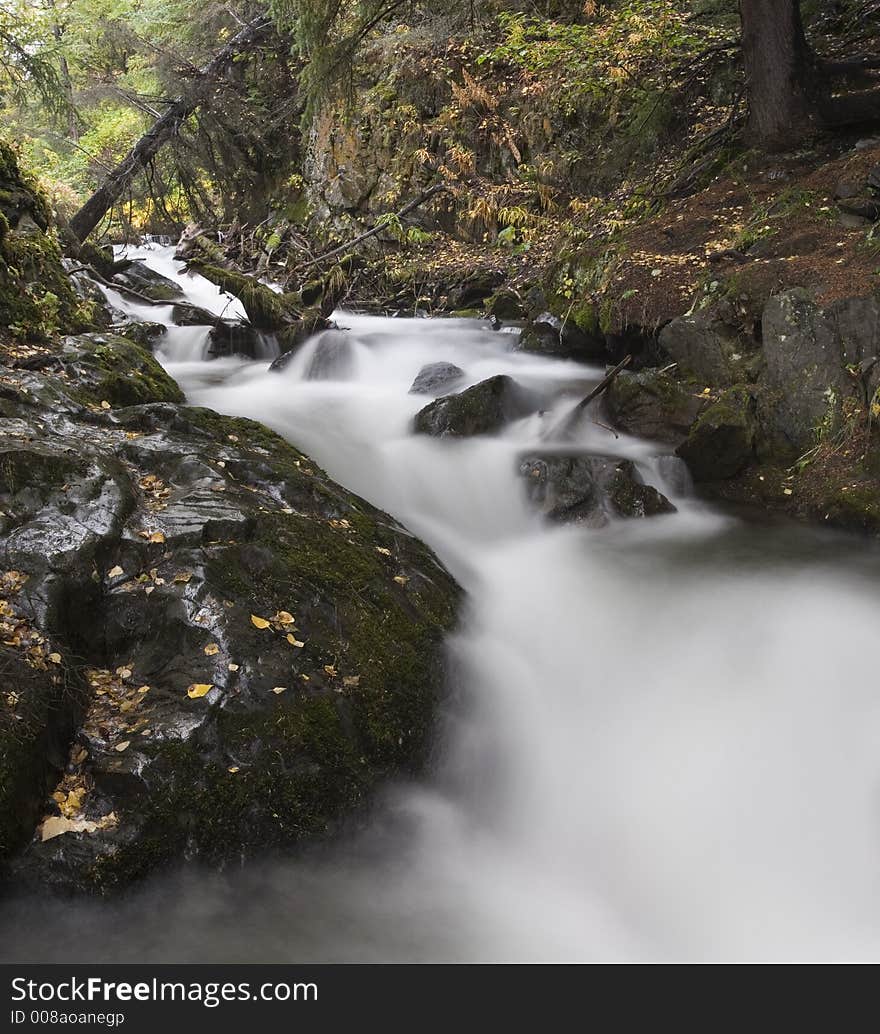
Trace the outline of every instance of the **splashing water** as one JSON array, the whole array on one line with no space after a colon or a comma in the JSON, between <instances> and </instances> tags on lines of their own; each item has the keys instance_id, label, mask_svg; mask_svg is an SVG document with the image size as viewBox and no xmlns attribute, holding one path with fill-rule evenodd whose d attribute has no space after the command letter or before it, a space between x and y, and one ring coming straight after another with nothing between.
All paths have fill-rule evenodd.
<instances>
[{"instance_id":1,"label":"splashing water","mask_svg":"<svg viewBox=\"0 0 880 1034\"><path fill-rule=\"evenodd\" d=\"M880 555L866 542L800 528L751 526L677 492L655 447L583 421L576 444L586 451L626 456L676 503L677 514L643 521L619 521L600 531L546 525L527 508L516 459L548 444L541 438L601 376L601 371L512 351L515 339L470 321L381 319L338 313L337 323L350 329L350 348L337 368L310 379L317 342L312 342L280 373L240 359L199 362L167 342L161 357L193 403L261 420L294 442L341 482L394 515L432 546L469 594L452 646L458 674L432 773L423 783L393 787L365 831L331 849L218 875L198 871L158 877L123 904L8 905L17 959L65 959L74 930L79 958L125 961L459 961L832 960L880 958L880 696L875 692L872 649L879 612ZM512 376L536 398L535 411L494 437L449 442L411 434L411 420L429 398L407 393L422 364L452 361L465 371L465 386L502 372Z\"/></svg>"}]
</instances>

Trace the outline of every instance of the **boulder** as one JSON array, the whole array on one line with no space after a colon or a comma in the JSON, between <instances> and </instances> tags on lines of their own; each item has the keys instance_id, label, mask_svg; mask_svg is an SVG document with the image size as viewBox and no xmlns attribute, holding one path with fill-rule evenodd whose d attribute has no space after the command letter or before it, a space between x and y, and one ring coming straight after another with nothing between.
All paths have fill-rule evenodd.
<instances>
[{"instance_id":1,"label":"boulder","mask_svg":"<svg viewBox=\"0 0 880 1034\"><path fill-rule=\"evenodd\" d=\"M673 320L662 329L659 336L659 344L667 355L678 364L680 372L702 382L703 386L728 387L756 379L759 356L755 343L747 340L735 330L707 314L684 315Z\"/></svg>"},{"instance_id":2,"label":"boulder","mask_svg":"<svg viewBox=\"0 0 880 1034\"><path fill-rule=\"evenodd\" d=\"M111 282L124 288L128 288L155 301L176 301L184 296L179 284L175 281L162 275L151 268L142 260L132 260L126 262L123 268L117 270L114 274Z\"/></svg>"},{"instance_id":3,"label":"boulder","mask_svg":"<svg viewBox=\"0 0 880 1034\"><path fill-rule=\"evenodd\" d=\"M603 362L608 358L604 335L584 333L572 320L563 321L549 312L543 312L525 325L519 339L518 348L524 351L585 362Z\"/></svg>"},{"instance_id":4,"label":"boulder","mask_svg":"<svg viewBox=\"0 0 880 1034\"><path fill-rule=\"evenodd\" d=\"M870 222L880 221L880 198L870 197L861 197L855 196L838 200L838 206L842 212Z\"/></svg>"},{"instance_id":5,"label":"boulder","mask_svg":"<svg viewBox=\"0 0 880 1034\"><path fill-rule=\"evenodd\" d=\"M462 282L451 289L448 295L446 307L450 310L465 310L478 307L495 291L504 278L503 272L499 270L484 270L477 270L471 274Z\"/></svg>"},{"instance_id":6,"label":"boulder","mask_svg":"<svg viewBox=\"0 0 880 1034\"><path fill-rule=\"evenodd\" d=\"M880 355L880 303L873 297L842 300L823 310L805 290L796 288L769 298L762 315L763 343L766 371L763 377L759 413L766 452L783 461L789 461L803 454L842 426L845 404L849 398L863 403L866 386L846 368L858 369L862 362ZM869 378L868 389L876 389L877 374Z\"/></svg>"},{"instance_id":7,"label":"boulder","mask_svg":"<svg viewBox=\"0 0 880 1034\"><path fill-rule=\"evenodd\" d=\"M509 289L501 289L487 299L485 303L485 312L490 317L495 317L501 321L517 321L525 319L526 314L525 303L518 293Z\"/></svg>"},{"instance_id":8,"label":"boulder","mask_svg":"<svg viewBox=\"0 0 880 1034\"><path fill-rule=\"evenodd\" d=\"M582 522L594 527L602 527L613 517L643 517L675 512L675 507L655 488L645 483L631 461L611 457L565 453L529 455L520 462L519 473L525 479L527 495L532 505L552 521Z\"/></svg>"},{"instance_id":9,"label":"boulder","mask_svg":"<svg viewBox=\"0 0 880 1034\"><path fill-rule=\"evenodd\" d=\"M707 402L693 389L681 384L666 373L650 369L634 373L625 370L612 382L604 396L604 410L612 426L635 436L677 444L685 438Z\"/></svg>"},{"instance_id":10,"label":"boulder","mask_svg":"<svg viewBox=\"0 0 880 1034\"><path fill-rule=\"evenodd\" d=\"M684 460L694 480L700 482L730 479L742 472L754 460L756 433L755 404L750 389L740 387L728 390L701 415L686 440L677 450L677 455Z\"/></svg>"},{"instance_id":11,"label":"boulder","mask_svg":"<svg viewBox=\"0 0 880 1034\"><path fill-rule=\"evenodd\" d=\"M186 302L174 304L171 314L172 322L178 326L213 326L220 322L218 317L207 310Z\"/></svg>"},{"instance_id":12,"label":"boulder","mask_svg":"<svg viewBox=\"0 0 880 1034\"><path fill-rule=\"evenodd\" d=\"M389 517L335 484L305 456L260 425L184 405L179 389L148 353L122 337L86 335L67 339L55 363L7 372L0 437L0 527L6 572L0 572L0 615L9 656L0 655L12 691L0 695L0 847L14 878L40 887L109 892L168 863L190 858L213 864L328 835L387 778L423 760L444 681L443 637L454 621L458 590L431 553Z\"/></svg>"},{"instance_id":13,"label":"boulder","mask_svg":"<svg viewBox=\"0 0 880 1034\"><path fill-rule=\"evenodd\" d=\"M130 322L111 326L109 330L113 333L126 338L138 345L152 352L154 351L158 342L167 332L166 324L142 322Z\"/></svg>"},{"instance_id":14,"label":"boulder","mask_svg":"<svg viewBox=\"0 0 880 1034\"><path fill-rule=\"evenodd\" d=\"M409 390L409 394L422 394L436 396L463 379L464 371L454 364L447 362L435 362L424 365L417 374Z\"/></svg>"},{"instance_id":15,"label":"boulder","mask_svg":"<svg viewBox=\"0 0 880 1034\"><path fill-rule=\"evenodd\" d=\"M414 425L415 433L446 437L464 437L496 433L511 420L523 415L528 409L524 393L513 379L505 375L498 375L471 387L458 394L441 397L430 403L416 415Z\"/></svg>"}]
</instances>

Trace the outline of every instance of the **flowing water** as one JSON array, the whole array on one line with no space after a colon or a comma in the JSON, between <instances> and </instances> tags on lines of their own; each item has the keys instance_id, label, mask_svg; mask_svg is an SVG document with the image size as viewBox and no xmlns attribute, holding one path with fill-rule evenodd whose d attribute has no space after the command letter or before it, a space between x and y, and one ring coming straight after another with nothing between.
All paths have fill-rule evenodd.
<instances>
[{"instance_id":1,"label":"flowing water","mask_svg":"<svg viewBox=\"0 0 880 1034\"><path fill-rule=\"evenodd\" d=\"M458 674L431 771L422 782L389 788L368 829L302 859L280 858L218 875L195 870L158 877L122 904L18 902L7 906L5 958L141 961L463 961L830 960L880 958L880 703L873 650L880 613L880 556L865 542L793 527L752 525L695 500L654 447L584 420L576 443L587 451L625 455L676 502L677 514L643 521L619 521L602 530L548 526L527 508L516 459L534 449L602 371L514 352L515 338L470 321L381 319L338 313L337 322L351 331L352 349L336 373L309 379L315 345L307 345L283 372L269 372L265 361L205 360L207 328L170 331L158 354L194 403L261 420L293 441L345 485L391 513L431 545L468 593L458 630L450 642ZM545 400L543 410L512 424L499 437L452 441L413 436L410 421L427 399L407 392L421 365L440 359L462 366L469 384L505 372ZM217 313L230 302L196 277L183 280L190 298ZM167 248L144 252L165 275L179 275ZM117 298L116 304L155 322L158 312Z\"/></svg>"}]
</instances>

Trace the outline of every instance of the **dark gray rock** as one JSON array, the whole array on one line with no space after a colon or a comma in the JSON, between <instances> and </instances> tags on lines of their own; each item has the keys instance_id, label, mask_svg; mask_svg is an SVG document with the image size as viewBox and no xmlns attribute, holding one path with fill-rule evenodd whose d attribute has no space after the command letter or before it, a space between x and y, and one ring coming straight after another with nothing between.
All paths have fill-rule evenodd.
<instances>
[{"instance_id":1,"label":"dark gray rock","mask_svg":"<svg viewBox=\"0 0 880 1034\"><path fill-rule=\"evenodd\" d=\"M673 320L663 328L659 336L659 344L666 354L678 364L681 373L703 382L703 386L726 387L755 380L759 357L755 343L746 339L736 331L708 314L685 315Z\"/></svg>"},{"instance_id":2,"label":"dark gray rock","mask_svg":"<svg viewBox=\"0 0 880 1034\"><path fill-rule=\"evenodd\" d=\"M418 433L446 437L464 437L494 433L500 430L505 424L528 411L526 396L513 379L505 375L499 375L473 386L458 394L439 398L422 409L415 417L414 430Z\"/></svg>"},{"instance_id":3,"label":"dark gray rock","mask_svg":"<svg viewBox=\"0 0 880 1034\"><path fill-rule=\"evenodd\" d=\"M759 408L763 439L762 450L782 460L795 458L812 448L825 436L839 429L843 419L844 402L848 399L864 400L865 386L847 369L877 356L880 339L880 305L874 297L843 300L824 310L803 289L792 289L769 299L762 315L763 348L766 365ZM875 386L876 374L869 385Z\"/></svg>"},{"instance_id":4,"label":"dark gray rock","mask_svg":"<svg viewBox=\"0 0 880 1034\"><path fill-rule=\"evenodd\" d=\"M848 197L838 201L838 206L844 213L855 216L870 222L875 222L880 219L880 198L862 197Z\"/></svg>"},{"instance_id":5,"label":"dark gray rock","mask_svg":"<svg viewBox=\"0 0 880 1034\"><path fill-rule=\"evenodd\" d=\"M451 310L463 310L477 307L488 297L493 294L504 279L504 273L499 270L478 270L469 276L461 283L453 288L449 293L447 301L447 308Z\"/></svg>"},{"instance_id":6,"label":"dark gray rock","mask_svg":"<svg viewBox=\"0 0 880 1034\"><path fill-rule=\"evenodd\" d=\"M518 341L518 348L524 351L585 362L604 362L607 358L607 349L604 335L584 333L572 320L563 321L549 312L543 312L525 325Z\"/></svg>"},{"instance_id":7,"label":"dark gray rock","mask_svg":"<svg viewBox=\"0 0 880 1034\"><path fill-rule=\"evenodd\" d=\"M519 473L525 479L527 495L531 503L552 521L580 522L600 528L612 517L642 517L675 512L675 507L655 488L645 483L631 461L602 456L562 453L530 455L520 462Z\"/></svg>"},{"instance_id":8,"label":"dark gray rock","mask_svg":"<svg viewBox=\"0 0 880 1034\"><path fill-rule=\"evenodd\" d=\"M186 303L180 303L173 306L171 316L172 321L179 326L213 326L220 322L217 316L205 309Z\"/></svg>"},{"instance_id":9,"label":"dark gray rock","mask_svg":"<svg viewBox=\"0 0 880 1034\"><path fill-rule=\"evenodd\" d=\"M493 316L504 322L524 320L526 316L526 310L525 303L518 293L509 289L501 289L488 298L485 304L485 310L488 316Z\"/></svg>"},{"instance_id":10,"label":"dark gray rock","mask_svg":"<svg viewBox=\"0 0 880 1034\"><path fill-rule=\"evenodd\" d=\"M131 260L113 275L112 282L131 289L155 301L175 301L184 297L178 282L165 277L152 269L143 260Z\"/></svg>"},{"instance_id":11,"label":"dark gray rock","mask_svg":"<svg viewBox=\"0 0 880 1034\"><path fill-rule=\"evenodd\" d=\"M167 331L166 324L141 322L131 322L113 326L109 329L115 333L130 340L151 352L155 350L157 344Z\"/></svg>"},{"instance_id":12,"label":"dark gray rock","mask_svg":"<svg viewBox=\"0 0 880 1034\"><path fill-rule=\"evenodd\" d=\"M604 394L604 411L613 426L635 436L677 444L685 438L706 404L706 400L700 397L698 392L674 380L669 374L654 370L646 370L636 373L622 371Z\"/></svg>"},{"instance_id":13,"label":"dark gray rock","mask_svg":"<svg viewBox=\"0 0 880 1034\"><path fill-rule=\"evenodd\" d=\"M745 388L734 388L726 392L702 414L686 441L677 449L677 455L684 460L694 480L700 482L723 480L734 477L743 471L754 459L756 432L755 403L751 392Z\"/></svg>"},{"instance_id":14,"label":"dark gray rock","mask_svg":"<svg viewBox=\"0 0 880 1034\"><path fill-rule=\"evenodd\" d=\"M0 670L21 689L0 694L0 859L30 842L10 863L13 877L35 885L109 893L163 864L188 858L216 864L287 843L328 836L344 816L362 807L381 781L424 757L443 680L442 638L454 619L457 589L429 551L386 516L332 482L307 457L256 423L182 405L179 389L149 354L121 337L86 335L68 340L54 367L7 371L0 449L0 544L6 576L0 576L0 621L8 644L0 653Z\"/></svg>"},{"instance_id":15,"label":"dark gray rock","mask_svg":"<svg viewBox=\"0 0 880 1034\"><path fill-rule=\"evenodd\" d=\"M849 198L856 197L864 193L867 185L865 180L859 180L844 178L837 182L834 191L833 196L835 200L839 200Z\"/></svg>"},{"instance_id":16,"label":"dark gray rock","mask_svg":"<svg viewBox=\"0 0 880 1034\"><path fill-rule=\"evenodd\" d=\"M462 380L464 376L464 371L454 364L447 362L436 362L427 364L420 369L409 390L409 394L422 394L435 396Z\"/></svg>"}]
</instances>

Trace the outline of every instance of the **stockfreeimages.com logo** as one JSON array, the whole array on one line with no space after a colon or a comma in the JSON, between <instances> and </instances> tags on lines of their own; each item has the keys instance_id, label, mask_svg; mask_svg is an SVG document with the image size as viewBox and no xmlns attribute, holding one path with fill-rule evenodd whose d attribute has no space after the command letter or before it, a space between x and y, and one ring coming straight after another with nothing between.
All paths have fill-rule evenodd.
<instances>
[{"instance_id":1,"label":"stockfreeimages.com logo","mask_svg":"<svg viewBox=\"0 0 880 1034\"><path fill-rule=\"evenodd\" d=\"M11 981L12 1001L18 1003L61 1004L68 1007L89 1003L113 1004L127 1002L195 1002L211 1008L230 1002L281 1002L318 1001L318 988L316 983L240 983L161 981L157 979L135 982L108 981L99 977L78 978L74 977L55 981L37 981L17 976Z\"/></svg>"}]
</instances>

